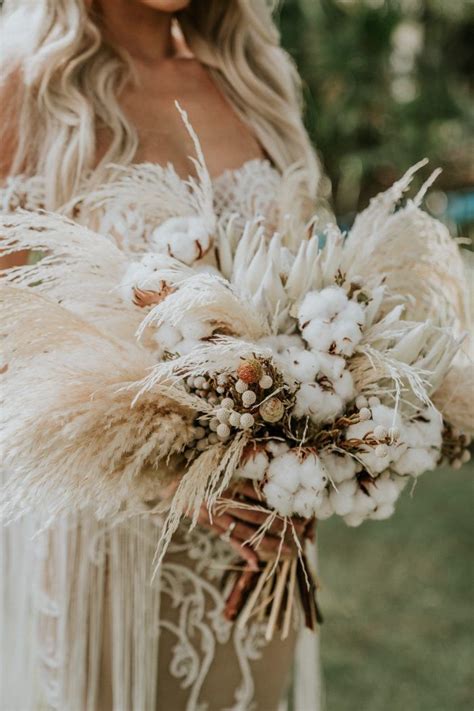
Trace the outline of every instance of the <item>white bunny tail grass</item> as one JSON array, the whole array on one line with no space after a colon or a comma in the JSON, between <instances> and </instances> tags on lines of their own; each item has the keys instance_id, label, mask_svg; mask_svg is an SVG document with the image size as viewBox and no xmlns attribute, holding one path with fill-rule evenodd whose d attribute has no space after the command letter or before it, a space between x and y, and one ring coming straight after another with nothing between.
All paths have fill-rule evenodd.
<instances>
[{"instance_id":1,"label":"white bunny tail grass","mask_svg":"<svg viewBox=\"0 0 474 711\"><path fill-rule=\"evenodd\" d=\"M445 420L464 434L474 438L474 409L473 404L474 382L474 364L462 353L452 366L433 396L433 401L435 405L442 414Z\"/></svg>"},{"instance_id":2,"label":"white bunny tail grass","mask_svg":"<svg viewBox=\"0 0 474 711\"><path fill-rule=\"evenodd\" d=\"M183 449L192 436L188 412L158 391L145 395L132 407L133 401L144 374L151 365L150 356L136 345L124 346L109 338L60 307L31 292L6 287L1 290L3 299L1 334L5 344L5 362L2 369L1 433L5 467L11 474L2 493L0 513L8 522L37 508L52 517L62 512L90 508L99 516L118 515L128 501L136 502L135 489L140 486L140 474L143 469L156 468L157 490L161 484L159 469L162 460ZM44 324L48 324L48 334L44 333Z\"/></svg>"},{"instance_id":3,"label":"white bunny tail grass","mask_svg":"<svg viewBox=\"0 0 474 711\"><path fill-rule=\"evenodd\" d=\"M241 459L248 438L242 433L232 440L228 445L220 443L215 445L199 456L181 478L177 489L172 499L167 517L158 546L155 558L155 573L159 567L173 536L184 515L191 517L191 528L197 524L201 505L205 503L210 513L219 498L229 485Z\"/></svg>"},{"instance_id":4,"label":"white bunny tail grass","mask_svg":"<svg viewBox=\"0 0 474 711\"><path fill-rule=\"evenodd\" d=\"M150 311L141 324L138 331L140 337L147 327L165 322L179 328L184 321L197 321L210 324L211 329L221 333L238 335L244 338L257 339L268 333L268 328L261 317L248 300L237 295L233 287L219 277L203 273L188 278L178 289Z\"/></svg>"},{"instance_id":5,"label":"white bunny tail grass","mask_svg":"<svg viewBox=\"0 0 474 711\"><path fill-rule=\"evenodd\" d=\"M138 325L141 314L139 310L123 302L115 288L126 272L127 262L125 256L111 240L80 225L60 215L52 213L40 213L18 212L12 215L0 215L0 243L2 251L7 254L20 250L30 250L43 256L36 263L7 270L4 275L5 280L11 284L22 287L32 287L104 330L129 338Z\"/></svg>"},{"instance_id":6,"label":"white bunny tail grass","mask_svg":"<svg viewBox=\"0 0 474 711\"><path fill-rule=\"evenodd\" d=\"M371 213L373 222L365 222L365 234L360 229L360 224L355 224L348 237L344 252L343 266L349 275L364 276L370 285L374 280L383 278L389 293L395 293L407 298L407 318L419 321L431 319L441 326L456 325L459 332L468 325L468 287L459 246L451 236L446 226L419 208L416 201L409 201L405 206L392 214L386 214L386 203L381 203L383 221L375 208Z\"/></svg>"}]
</instances>

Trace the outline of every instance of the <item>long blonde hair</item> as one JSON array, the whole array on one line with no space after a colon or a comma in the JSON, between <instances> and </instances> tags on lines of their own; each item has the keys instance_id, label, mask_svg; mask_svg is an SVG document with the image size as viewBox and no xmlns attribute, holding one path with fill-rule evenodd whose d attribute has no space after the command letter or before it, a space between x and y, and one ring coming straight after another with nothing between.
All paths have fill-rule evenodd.
<instances>
[{"instance_id":1,"label":"long blonde hair","mask_svg":"<svg viewBox=\"0 0 474 711\"><path fill-rule=\"evenodd\" d=\"M3 82L22 86L17 122L17 137L11 172L43 175L46 180L48 207L55 208L73 197L93 167L96 154L96 130L99 125L108 129L112 138L107 151L93 171L94 182L103 179L109 164L131 164L138 145L137 132L124 115L117 98L120 90L131 78L130 63L124 52L104 42L99 25L81 0L6 0L2 13L2 36L11 39L3 51ZM319 176L318 163L302 123L300 81L292 61L280 46L278 33L266 0L194 0L178 16L179 25L194 56L205 65L241 117L252 129L266 152L280 171L297 166L299 197L315 198Z\"/></svg>"}]
</instances>

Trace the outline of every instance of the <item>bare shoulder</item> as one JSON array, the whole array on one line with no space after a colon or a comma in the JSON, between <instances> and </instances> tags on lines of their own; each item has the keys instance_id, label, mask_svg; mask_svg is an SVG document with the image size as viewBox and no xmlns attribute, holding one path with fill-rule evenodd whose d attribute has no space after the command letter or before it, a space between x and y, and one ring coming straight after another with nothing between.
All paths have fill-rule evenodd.
<instances>
[{"instance_id":1,"label":"bare shoulder","mask_svg":"<svg viewBox=\"0 0 474 711\"><path fill-rule=\"evenodd\" d=\"M142 70L137 86L126 92L122 98L124 109L136 127L140 138L140 145L136 162L151 161L163 164L171 162L180 174L186 176L189 171L189 156L194 154L192 142L174 105L177 100L187 113L194 129L200 140L210 173L215 177L227 169L239 168L246 161L263 156L262 149L249 126L240 118L231 104L203 66L194 59L176 59L164 63L159 72Z\"/></svg>"}]
</instances>

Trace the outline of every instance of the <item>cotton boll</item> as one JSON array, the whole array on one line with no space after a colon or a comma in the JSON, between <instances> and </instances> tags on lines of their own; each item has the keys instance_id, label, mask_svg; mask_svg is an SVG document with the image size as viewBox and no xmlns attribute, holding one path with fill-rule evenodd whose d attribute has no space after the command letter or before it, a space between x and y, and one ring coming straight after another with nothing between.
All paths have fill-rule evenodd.
<instances>
[{"instance_id":1,"label":"cotton boll","mask_svg":"<svg viewBox=\"0 0 474 711\"><path fill-rule=\"evenodd\" d=\"M356 472L356 460L348 455L343 455L336 453L327 453L323 452L320 456L322 462L332 481L337 485L345 481L353 479Z\"/></svg>"},{"instance_id":2,"label":"cotton boll","mask_svg":"<svg viewBox=\"0 0 474 711\"><path fill-rule=\"evenodd\" d=\"M329 518L333 515L334 511L327 491L324 491L321 497L321 500L315 510L315 514L317 519L321 520L325 520Z\"/></svg>"},{"instance_id":3,"label":"cotton boll","mask_svg":"<svg viewBox=\"0 0 474 711\"><path fill-rule=\"evenodd\" d=\"M354 499L352 488L344 488L344 484L351 484L351 482L345 482L336 489L332 489L329 494L330 503L335 513L340 516L344 516L348 514L352 511Z\"/></svg>"},{"instance_id":4,"label":"cotton boll","mask_svg":"<svg viewBox=\"0 0 474 711\"><path fill-rule=\"evenodd\" d=\"M179 329L164 322L156 331L154 335L154 339L162 352L166 351L173 352L174 349L182 339L182 335Z\"/></svg>"},{"instance_id":5,"label":"cotton boll","mask_svg":"<svg viewBox=\"0 0 474 711\"><path fill-rule=\"evenodd\" d=\"M185 339L199 340L210 337L212 334L213 329L212 325L207 322L189 318L180 322L179 327Z\"/></svg>"},{"instance_id":6,"label":"cotton boll","mask_svg":"<svg viewBox=\"0 0 474 711\"><path fill-rule=\"evenodd\" d=\"M309 350L292 347L287 349L279 356L278 360L282 365L282 369L286 371L292 378L299 382L310 382L314 381L319 369L319 361L316 355Z\"/></svg>"},{"instance_id":7,"label":"cotton boll","mask_svg":"<svg viewBox=\"0 0 474 711\"><path fill-rule=\"evenodd\" d=\"M210 246L210 236L208 228L202 219L198 217L190 216L192 217L177 217L169 219L153 231L150 238L157 251L169 254L180 261L188 265L192 264L207 252Z\"/></svg>"},{"instance_id":8,"label":"cotton boll","mask_svg":"<svg viewBox=\"0 0 474 711\"><path fill-rule=\"evenodd\" d=\"M399 491L396 485L390 478L389 474L384 474L366 486L370 496L375 501L377 505L394 504L399 496Z\"/></svg>"},{"instance_id":9,"label":"cotton boll","mask_svg":"<svg viewBox=\"0 0 474 711\"><path fill-rule=\"evenodd\" d=\"M268 506L276 510L281 516L291 516L293 513L293 497L288 491L282 488L272 481L268 481L263 488L263 492Z\"/></svg>"},{"instance_id":10,"label":"cotton boll","mask_svg":"<svg viewBox=\"0 0 474 711\"><path fill-rule=\"evenodd\" d=\"M297 334L292 335L281 334L274 336L269 336L259 339L258 345L270 348L274 353L280 354L290 348L304 349L305 345L303 339Z\"/></svg>"},{"instance_id":11,"label":"cotton boll","mask_svg":"<svg viewBox=\"0 0 474 711\"><path fill-rule=\"evenodd\" d=\"M354 512L351 512L343 518L344 522L351 527L357 527L361 525L365 519L365 516L359 514Z\"/></svg>"},{"instance_id":12,"label":"cotton boll","mask_svg":"<svg viewBox=\"0 0 474 711\"><path fill-rule=\"evenodd\" d=\"M344 309L347 304L348 300L345 290L337 286L331 286L319 291L314 291L307 293L298 310L298 319L301 326L310 321L316 319L328 321L334 318L338 313Z\"/></svg>"},{"instance_id":13,"label":"cotton boll","mask_svg":"<svg viewBox=\"0 0 474 711\"><path fill-rule=\"evenodd\" d=\"M344 309L339 316L340 319L344 319L344 321L352 321L360 326L364 326L366 320L365 311L364 307L356 301L350 299Z\"/></svg>"},{"instance_id":14,"label":"cotton boll","mask_svg":"<svg viewBox=\"0 0 474 711\"><path fill-rule=\"evenodd\" d=\"M374 500L360 489L354 496L353 501L353 512L361 516L365 516L375 509L376 504Z\"/></svg>"},{"instance_id":15,"label":"cotton boll","mask_svg":"<svg viewBox=\"0 0 474 711\"><path fill-rule=\"evenodd\" d=\"M290 451L282 455L274 458L270 463L268 470L268 479L287 491L293 494L298 488L300 483L299 476L300 464L297 455Z\"/></svg>"},{"instance_id":16,"label":"cotton boll","mask_svg":"<svg viewBox=\"0 0 474 711\"><path fill-rule=\"evenodd\" d=\"M340 377L346 368L346 360L340 356L319 352L318 357L320 370L324 376L328 377L330 380L334 380Z\"/></svg>"},{"instance_id":17,"label":"cotton boll","mask_svg":"<svg viewBox=\"0 0 474 711\"><path fill-rule=\"evenodd\" d=\"M393 504L384 504L377 507L370 515L370 519L375 520L385 520L389 518L394 514L395 508Z\"/></svg>"},{"instance_id":18,"label":"cotton boll","mask_svg":"<svg viewBox=\"0 0 474 711\"><path fill-rule=\"evenodd\" d=\"M194 339L183 339L177 344L176 348L176 352L182 355L187 355L197 348L202 347L202 342L198 340Z\"/></svg>"},{"instance_id":19,"label":"cotton boll","mask_svg":"<svg viewBox=\"0 0 474 711\"><path fill-rule=\"evenodd\" d=\"M326 352L330 349L334 339L332 325L318 319L313 319L306 324L302 330L302 334L304 338L313 350Z\"/></svg>"},{"instance_id":20,"label":"cotton boll","mask_svg":"<svg viewBox=\"0 0 474 711\"><path fill-rule=\"evenodd\" d=\"M331 325L332 327L331 332L332 340L335 344L337 353L344 356L349 357L353 355L355 348L361 340L362 336L361 330L357 324L351 321L342 320L342 319Z\"/></svg>"},{"instance_id":21,"label":"cotton boll","mask_svg":"<svg viewBox=\"0 0 474 711\"><path fill-rule=\"evenodd\" d=\"M353 379L351 374L349 370L345 370L339 377L333 380L334 389L337 395L347 402L353 399L355 393Z\"/></svg>"},{"instance_id":22,"label":"cotton boll","mask_svg":"<svg viewBox=\"0 0 474 711\"><path fill-rule=\"evenodd\" d=\"M265 448L268 453L273 457L277 457L282 455L289 451L289 447L287 443L277 440L268 440L265 444Z\"/></svg>"},{"instance_id":23,"label":"cotton boll","mask_svg":"<svg viewBox=\"0 0 474 711\"><path fill-rule=\"evenodd\" d=\"M325 390L317 383L304 383L297 392L295 400L295 405L292 413L298 418L309 416L314 423L317 424L335 419L338 415L342 413L344 406L342 399L334 393Z\"/></svg>"},{"instance_id":24,"label":"cotton boll","mask_svg":"<svg viewBox=\"0 0 474 711\"><path fill-rule=\"evenodd\" d=\"M325 487L328 481L328 477L320 458L313 454L308 454L301 462L299 469L299 476L301 484L306 488L311 488L317 491L319 491Z\"/></svg>"},{"instance_id":25,"label":"cotton boll","mask_svg":"<svg viewBox=\"0 0 474 711\"><path fill-rule=\"evenodd\" d=\"M240 466L238 470L239 475L245 478L260 481L264 478L269 462L268 458L263 451L252 450Z\"/></svg>"},{"instance_id":26,"label":"cotton boll","mask_svg":"<svg viewBox=\"0 0 474 711\"><path fill-rule=\"evenodd\" d=\"M296 514L305 518L311 518L313 517L318 504L321 503L321 497L317 497L311 492L303 488L298 490L293 499L292 505L294 514Z\"/></svg>"},{"instance_id":27,"label":"cotton boll","mask_svg":"<svg viewBox=\"0 0 474 711\"><path fill-rule=\"evenodd\" d=\"M437 466L439 458L439 450L436 448L417 448L409 447L393 466L395 472L401 475L408 475L417 477L427 471L434 470Z\"/></svg>"},{"instance_id":28,"label":"cotton boll","mask_svg":"<svg viewBox=\"0 0 474 711\"><path fill-rule=\"evenodd\" d=\"M420 412L418 417L414 417L409 421L404 423L401 427L401 436L404 442L410 447L421 447L425 448L431 446L440 448L442 443L442 430L443 426L441 414L434 407L429 407Z\"/></svg>"}]
</instances>

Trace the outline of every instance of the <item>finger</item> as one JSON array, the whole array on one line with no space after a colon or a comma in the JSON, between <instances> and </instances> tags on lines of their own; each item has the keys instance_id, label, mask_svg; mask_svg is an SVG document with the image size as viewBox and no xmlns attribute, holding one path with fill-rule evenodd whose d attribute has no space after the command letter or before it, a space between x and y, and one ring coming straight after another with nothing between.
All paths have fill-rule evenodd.
<instances>
[{"instance_id":1,"label":"finger","mask_svg":"<svg viewBox=\"0 0 474 711\"><path fill-rule=\"evenodd\" d=\"M259 567L259 560L258 555L254 549L248 546L244 546L241 542L238 541L233 538L231 538L229 542L230 545L240 557L246 561L250 569L254 571L258 571Z\"/></svg>"}]
</instances>

